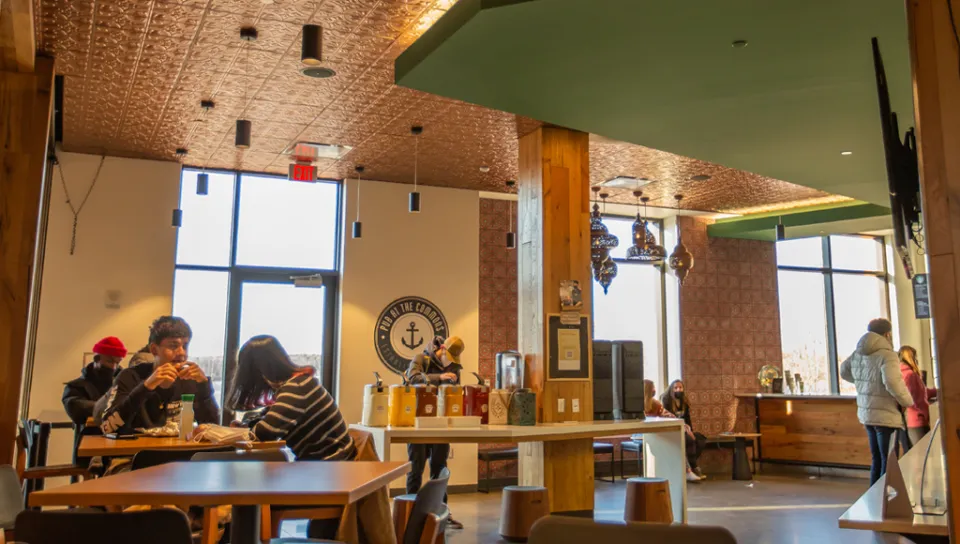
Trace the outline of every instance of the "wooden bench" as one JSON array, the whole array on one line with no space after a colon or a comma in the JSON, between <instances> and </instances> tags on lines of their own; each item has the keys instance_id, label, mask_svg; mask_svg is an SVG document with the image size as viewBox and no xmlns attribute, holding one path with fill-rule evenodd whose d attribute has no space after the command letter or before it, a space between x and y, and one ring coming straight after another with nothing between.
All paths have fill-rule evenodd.
<instances>
[{"instance_id":1,"label":"wooden bench","mask_svg":"<svg viewBox=\"0 0 960 544\"><path fill-rule=\"evenodd\" d=\"M732 474L732 479L747 481L752 480L753 471L746 450L748 443L752 453L756 452L755 441L761 435L757 433L720 433L722 434L707 438L706 443L707 447L711 446L715 446L719 449L733 449Z\"/></svg>"},{"instance_id":2,"label":"wooden bench","mask_svg":"<svg viewBox=\"0 0 960 544\"><path fill-rule=\"evenodd\" d=\"M486 463L486 469L483 488L478 488L478 492L489 493L491 476L490 471L490 464L492 461L511 460L517 460L519 453L519 447L506 447L504 448L497 448L482 450L478 450L478 460L482 462Z\"/></svg>"}]
</instances>

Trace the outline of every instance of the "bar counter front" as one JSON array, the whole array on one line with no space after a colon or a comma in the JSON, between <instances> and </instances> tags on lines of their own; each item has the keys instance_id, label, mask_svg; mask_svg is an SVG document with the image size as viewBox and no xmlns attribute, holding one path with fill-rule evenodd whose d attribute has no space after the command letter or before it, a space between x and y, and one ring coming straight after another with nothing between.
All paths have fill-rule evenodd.
<instances>
[{"instance_id":1,"label":"bar counter front","mask_svg":"<svg viewBox=\"0 0 960 544\"><path fill-rule=\"evenodd\" d=\"M856 397L850 396L760 394L737 394L738 402L753 404L756 416L755 427L760 436L755 454L756 460L762 463L815 466L854 469L869 469L871 458L867 436L857 417Z\"/></svg>"}]
</instances>

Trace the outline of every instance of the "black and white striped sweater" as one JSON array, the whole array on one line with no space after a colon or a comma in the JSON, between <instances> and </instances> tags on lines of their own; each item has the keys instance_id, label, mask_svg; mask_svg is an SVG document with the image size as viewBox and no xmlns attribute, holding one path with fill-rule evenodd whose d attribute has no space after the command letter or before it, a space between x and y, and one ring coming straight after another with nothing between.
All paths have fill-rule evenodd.
<instances>
[{"instance_id":1,"label":"black and white striped sweater","mask_svg":"<svg viewBox=\"0 0 960 544\"><path fill-rule=\"evenodd\" d=\"M351 460L356 457L357 451L343 418L334 400L314 375L293 377L280 387L272 405L252 430L260 441L285 440L298 459L321 460Z\"/></svg>"}]
</instances>

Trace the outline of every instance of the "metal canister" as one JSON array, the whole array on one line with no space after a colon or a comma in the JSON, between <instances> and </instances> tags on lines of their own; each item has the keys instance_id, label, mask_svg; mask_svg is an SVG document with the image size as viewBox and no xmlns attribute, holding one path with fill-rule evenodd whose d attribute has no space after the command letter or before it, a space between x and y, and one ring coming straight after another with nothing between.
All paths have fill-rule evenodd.
<instances>
[{"instance_id":1,"label":"metal canister","mask_svg":"<svg viewBox=\"0 0 960 544\"><path fill-rule=\"evenodd\" d=\"M413 427L415 424L416 412L416 395L415 388L410 385L405 384L390 386L389 404L389 425L393 427Z\"/></svg>"},{"instance_id":2,"label":"metal canister","mask_svg":"<svg viewBox=\"0 0 960 544\"><path fill-rule=\"evenodd\" d=\"M372 384L367 384L364 389L363 402L362 419L361 423L366 426L377 427L386 427L389 422L388 414L389 402L389 394L378 373L374 372L376 378L376 382Z\"/></svg>"},{"instance_id":3,"label":"metal canister","mask_svg":"<svg viewBox=\"0 0 960 544\"><path fill-rule=\"evenodd\" d=\"M424 385L418 385L415 387L417 400L416 417L436 417L438 413L438 399L437 386L426 384Z\"/></svg>"},{"instance_id":4,"label":"metal canister","mask_svg":"<svg viewBox=\"0 0 960 544\"><path fill-rule=\"evenodd\" d=\"M464 386L464 398L463 413L467 416L479 416L481 419L481 424L489 424L489 388L481 376L475 372L473 374L478 379L478 384L474 385L473 384Z\"/></svg>"},{"instance_id":5,"label":"metal canister","mask_svg":"<svg viewBox=\"0 0 960 544\"><path fill-rule=\"evenodd\" d=\"M438 398L438 415L449 417L458 417L463 415L463 388L458 385L449 385L445 384L440 386Z\"/></svg>"},{"instance_id":6,"label":"metal canister","mask_svg":"<svg viewBox=\"0 0 960 544\"><path fill-rule=\"evenodd\" d=\"M512 425L527 426L531 426L536 425L536 393L529 389L518 389L511 394L508 410L508 424Z\"/></svg>"}]
</instances>

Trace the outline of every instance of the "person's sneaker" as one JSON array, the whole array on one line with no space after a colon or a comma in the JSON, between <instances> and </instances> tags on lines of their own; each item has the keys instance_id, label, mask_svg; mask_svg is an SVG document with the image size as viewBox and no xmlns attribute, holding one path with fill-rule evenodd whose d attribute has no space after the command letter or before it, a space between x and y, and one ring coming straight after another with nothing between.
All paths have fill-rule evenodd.
<instances>
[{"instance_id":1,"label":"person's sneaker","mask_svg":"<svg viewBox=\"0 0 960 544\"><path fill-rule=\"evenodd\" d=\"M702 470L698 467L699 468L694 469L694 473L698 476L699 476L701 480L706 479L706 477L702 472Z\"/></svg>"},{"instance_id":2,"label":"person's sneaker","mask_svg":"<svg viewBox=\"0 0 960 544\"><path fill-rule=\"evenodd\" d=\"M697 482L701 481L701 477L700 477L693 472L689 470L686 474L686 480L689 482Z\"/></svg>"},{"instance_id":3,"label":"person's sneaker","mask_svg":"<svg viewBox=\"0 0 960 544\"><path fill-rule=\"evenodd\" d=\"M462 523L456 520L450 514L447 521L447 527L451 529L462 530L464 527Z\"/></svg>"}]
</instances>

